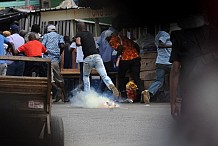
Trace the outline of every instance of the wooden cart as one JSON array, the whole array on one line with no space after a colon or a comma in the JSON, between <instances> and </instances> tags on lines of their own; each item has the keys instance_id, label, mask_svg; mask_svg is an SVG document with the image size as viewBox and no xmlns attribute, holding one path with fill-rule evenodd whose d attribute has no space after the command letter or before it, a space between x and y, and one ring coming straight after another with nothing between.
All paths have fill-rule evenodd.
<instances>
[{"instance_id":1,"label":"wooden cart","mask_svg":"<svg viewBox=\"0 0 218 146\"><path fill-rule=\"evenodd\" d=\"M9 146L13 145L14 146L26 145L30 146L35 145L39 146L43 145L50 146L64 146L64 131L62 118L55 116L51 115L51 64L50 59L45 58L41 58L18 56L0 56L0 60L26 61L31 61L44 62L47 66L47 77L16 76L0 76L0 134L0 145L2 146L6 145Z\"/></svg>"}]
</instances>

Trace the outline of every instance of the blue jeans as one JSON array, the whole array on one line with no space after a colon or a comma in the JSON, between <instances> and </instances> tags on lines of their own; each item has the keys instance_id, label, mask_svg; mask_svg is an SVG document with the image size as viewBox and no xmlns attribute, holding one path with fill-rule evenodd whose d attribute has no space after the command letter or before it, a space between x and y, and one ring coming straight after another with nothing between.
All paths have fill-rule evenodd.
<instances>
[{"instance_id":1,"label":"blue jeans","mask_svg":"<svg viewBox=\"0 0 218 146\"><path fill-rule=\"evenodd\" d=\"M107 91L107 87L101 78L100 81L99 85L97 89L97 92L102 93L106 91ZM103 62L107 73L114 71L113 70L113 62L111 61L107 62ZM114 82L117 80L115 78L111 78L113 83Z\"/></svg>"},{"instance_id":2,"label":"blue jeans","mask_svg":"<svg viewBox=\"0 0 218 146\"><path fill-rule=\"evenodd\" d=\"M155 95L159 89L163 86L165 78L165 75L168 74L169 74L171 67L171 65L165 64L156 64L156 78L154 82L150 85L148 89L151 94L152 92L152 95Z\"/></svg>"},{"instance_id":3,"label":"blue jeans","mask_svg":"<svg viewBox=\"0 0 218 146\"><path fill-rule=\"evenodd\" d=\"M95 68L97 72L98 72L101 77L101 78L109 89L109 87L110 84L114 84L113 83L109 76L108 76L103 63L101 56L98 54L95 54L87 56L84 60L83 69L83 77L84 91L89 91L90 89L90 76L89 78L92 68Z\"/></svg>"}]
</instances>

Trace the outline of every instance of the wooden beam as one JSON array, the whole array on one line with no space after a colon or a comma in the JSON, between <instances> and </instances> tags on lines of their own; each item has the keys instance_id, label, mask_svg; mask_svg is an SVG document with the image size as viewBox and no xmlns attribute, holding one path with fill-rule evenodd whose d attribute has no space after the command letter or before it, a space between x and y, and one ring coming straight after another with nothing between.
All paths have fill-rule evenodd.
<instances>
[{"instance_id":1,"label":"wooden beam","mask_svg":"<svg viewBox=\"0 0 218 146\"><path fill-rule=\"evenodd\" d=\"M70 20L78 19L95 18L108 17L112 17L116 15L116 11L112 9L108 8L98 9L94 9L96 10L89 8L77 8L75 9L62 9L50 11L41 11L41 21L53 21Z\"/></svg>"}]
</instances>

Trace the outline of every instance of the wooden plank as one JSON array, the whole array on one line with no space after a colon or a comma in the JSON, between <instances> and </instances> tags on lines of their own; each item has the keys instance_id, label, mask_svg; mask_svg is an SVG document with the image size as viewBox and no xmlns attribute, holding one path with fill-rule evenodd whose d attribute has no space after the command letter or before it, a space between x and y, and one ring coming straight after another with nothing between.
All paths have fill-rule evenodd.
<instances>
[{"instance_id":1,"label":"wooden plank","mask_svg":"<svg viewBox=\"0 0 218 146\"><path fill-rule=\"evenodd\" d=\"M25 80L18 82L19 81L13 80L14 81L8 80L0 80L0 86L6 84L10 85L14 84L18 85L19 82L19 86L20 85L25 84L26 85L30 85L31 86L32 84L33 86L33 82L29 81L25 81ZM35 85L44 85L42 86L46 85L47 87L47 82L41 81L36 81L38 82L34 82L34 86Z\"/></svg>"},{"instance_id":2,"label":"wooden plank","mask_svg":"<svg viewBox=\"0 0 218 146\"><path fill-rule=\"evenodd\" d=\"M145 59L141 59L141 70L140 68L141 71L154 70L156 69L156 62L155 64L156 60L157 59L149 58L143 58Z\"/></svg>"},{"instance_id":3,"label":"wooden plank","mask_svg":"<svg viewBox=\"0 0 218 146\"><path fill-rule=\"evenodd\" d=\"M79 75L80 74L80 70L78 69L62 69L61 72L62 75L66 75L69 74L67 75L71 74L74 75L75 74Z\"/></svg>"},{"instance_id":4,"label":"wooden plank","mask_svg":"<svg viewBox=\"0 0 218 146\"><path fill-rule=\"evenodd\" d=\"M140 72L140 78L143 80L154 80L156 77L156 70L147 70L149 71L144 71Z\"/></svg>"},{"instance_id":5,"label":"wooden plank","mask_svg":"<svg viewBox=\"0 0 218 146\"><path fill-rule=\"evenodd\" d=\"M0 95L0 99L3 97L12 96L10 95L15 95L16 93L16 96L25 96L25 95L33 97L36 96L34 97L39 97L43 95L44 97L45 93L39 92L33 92L35 93L31 92L27 92L29 93L23 92L18 92L12 91L14 92L10 91L2 91L1 89L0 93L1 97Z\"/></svg>"},{"instance_id":6,"label":"wooden plank","mask_svg":"<svg viewBox=\"0 0 218 146\"><path fill-rule=\"evenodd\" d=\"M155 81L153 80L144 80L144 85L145 89L148 89L150 85Z\"/></svg>"},{"instance_id":7,"label":"wooden plank","mask_svg":"<svg viewBox=\"0 0 218 146\"><path fill-rule=\"evenodd\" d=\"M110 17L115 16L117 14L117 10L113 8L106 8L98 9L84 8L80 8L78 9L60 9L57 11L42 11L40 12L41 16L41 21L56 21L67 20L82 19L93 18Z\"/></svg>"},{"instance_id":8,"label":"wooden plank","mask_svg":"<svg viewBox=\"0 0 218 146\"><path fill-rule=\"evenodd\" d=\"M146 51L148 52L141 53L140 56L142 59L148 58L152 59L156 59L157 55L157 52L155 51Z\"/></svg>"},{"instance_id":9,"label":"wooden plank","mask_svg":"<svg viewBox=\"0 0 218 146\"><path fill-rule=\"evenodd\" d=\"M0 56L0 60L6 60L21 61L32 61L43 62L47 62L48 63L52 61L48 58L43 58L33 57L19 56Z\"/></svg>"},{"instance_id":10,"label":"wooden plank","mask_svg":"<svg viewBox=\"0 0 218 146\"><path fill-rule=\"evenodd\" d=\"M36 81L46 81L46 83L48 79L46 78L48 77L34 77L20 76L0 76L0 81L3 80L12 80L10 81L14 80L21 81L22 80L35 82Z\"/></svg>"},{"instance_id":11,"label":"wooden plank","mask_svg":"<svg viewBox=\"0 0 218 146\"><path fill-rule=\"evenodd\" d=\"M15 92L13 91L20 92L34 92L32 93L39 92L43 92L47 91L47 85L23 85L25 84L21 85L17 86L18 85L10 84L6 84L4 85L0 85L0 89L1 87L0 91L8 91Z\"/></svg>"}]
</instances>

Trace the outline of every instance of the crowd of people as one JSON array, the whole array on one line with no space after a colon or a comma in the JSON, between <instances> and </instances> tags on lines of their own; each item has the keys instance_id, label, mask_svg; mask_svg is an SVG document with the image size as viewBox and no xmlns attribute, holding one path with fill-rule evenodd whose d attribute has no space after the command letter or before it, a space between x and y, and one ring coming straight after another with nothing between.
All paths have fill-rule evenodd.
<instances>
[{"instance_id":1,"label":"crowd of people","mask_svg":"<svg viewBox=\"0 0 218 146\"><path fill-rule=\"evenodd\" d=\"M109 89L113 95L115 100L119 102L139 102L149 104L157 93L163 86L166 79L166 74L170 75L170 91L172 111L173 118L179 113L177 113L176 102L177 96L183 97L187 90L187 83L184 79L188 77L188 68L192 68L188 65L191 64L196 65L197 63L189 59L194 57L188 55L194 52L193 56L196 56L199 51L196 46L201 49L211 40L202 44L201 43L208 39L202 39L206 37L210 38L210 24L199 20L200 26L186 26L185 21L179 22L180 30L170 32L170 28L169 25L161 25L160 30L155 37L155 43L157 51L156 66L156 77L153 83L146 89L145 89L143 81L140 77L141 64L140 47L135 41L123 34L122 26L113 21L112 25L101 33L97 40L95 40L92 34L88 31L84 22L77 22L77 31L73 39L71 39L67 36L63 36L58 33L55 25L51 24L48 25L44 35L40 35L40 26L36 24L32 25L31 31L25 33L21 31L18 24L12 24L9 31L5 30L1 35L1 55L17 55L33 57L41 57L50 58L51 62L52 78L52 90L54 94L55 102L62 100L64 102L69 102L70 100L65 88L65 81L60 72L61 54L64 50L67 59L71 53L75 48L77 53L76 62L80 67L80 76L81 90L86 91L90 91L90 75L92 68L95 68L99 75L101 81L98 90L98 92L102 93ZM44 76L43 72L46 68L43 64L25 63L21 61L17 61L1 60L0 65L0 71L1 75L14 75L21 76L25 75L30 76L34 74L36 76ZM137 96L134 100L128 97L126 86L127 82L125 77L129 72L131 81L136 84L137 90ZM118 80L118 85L116 88L115 80L107 75L113 68L117 68ZM190 37L199 44L194 46L184 38ZM113 61L112 53L116 50L116 57ZM195 28L202 28L190 33L189 31ZM192 50L183 45L190 45L190 48L196 48ZM42 67L36 70L32 67ZM199 55L208 51L203 50ZM215 36L214 32L211 36ZM187 37L183 37L183 35L187 35ZM181 46L185 48L181 50ZM180 76L183 80L180 81ZM192 25L191 23L186 25ZM203 36L199 39L202 34ZM183 52L185 51L190 53Z\"/></svg>"}]
</instances>

